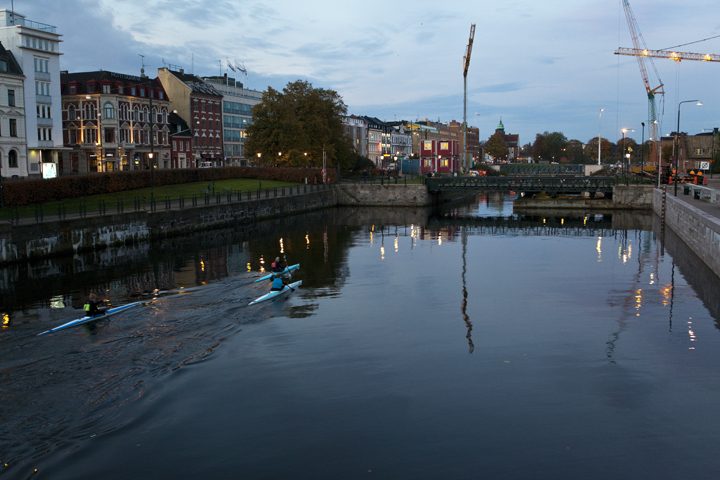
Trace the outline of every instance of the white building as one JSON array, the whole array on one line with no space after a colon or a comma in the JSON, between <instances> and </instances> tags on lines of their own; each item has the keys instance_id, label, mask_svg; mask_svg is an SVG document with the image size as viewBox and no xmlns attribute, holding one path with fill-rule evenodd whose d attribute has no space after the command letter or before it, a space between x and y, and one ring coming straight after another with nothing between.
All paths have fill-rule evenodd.
<instances>
[{"instance_id":1,"label":"white building","mask_svg":"<svg viewBox=\"0 0 720 480\"><path fill-rule=\"evenodd\" d=\"M55 26L28 20L24 16L2 8L0 12L0 40L7 50L12 52L25 76L23 89L27 140L27 171L29 177L52 176L57 170L59 152L63 149L62 133L60 69L60 38Z\"/></svg>"},{"instance_id":2,"label":"white building","mask_svg":"<svg viewBox=\"0 0 720 480\"><path fill-rule=\"evenodd\" d=\"M203 77L204 81L223 94L222 118L225 165L232 166L246 166L252 163L252 159L248 159L245 154L244 145L246 138L246 129L252 121L252 107L262 101L262 92L244 88L244 85L229 77L225 73L224 77Z\"/></svg>"},{"instance_id":3,"label":"white building","mask_svg":"<svg viewBox=\"0 0 720 480\"><path fill-rule=\"evenodd\" d=\"M391 150L390 154L396 162L396 157L409 157L412 153L412 137L410 132L406 132L403 126L394 126L390 136L391 136Z\"/></svg>"},{"instance_id":4,"label":"white building","mask_svg":"<svg viewBox=\"0 0 720 480\"><path fill-rule=\"evenodd\" d=\"M7 51L0 42L0 172L3 177L10 178L28 177L28 173L26 152L25 115L23 100L23 85L25 78L12 53Z\"/></svg>"}]
</instances>

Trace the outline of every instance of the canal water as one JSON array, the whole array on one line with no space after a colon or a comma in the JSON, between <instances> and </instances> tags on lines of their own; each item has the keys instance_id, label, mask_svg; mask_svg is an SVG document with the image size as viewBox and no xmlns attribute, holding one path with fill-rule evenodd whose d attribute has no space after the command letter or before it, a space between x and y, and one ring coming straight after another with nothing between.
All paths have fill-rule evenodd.
<instances>
[{"instance_id":1,"label":"canal water","mask_svg":"<svg viewBox=\"0 0 720 480\"><path fill-rule=\"evenodd\" d=\"M720 414L718 279L649 215L522 214L514 211L510 196L488 194L432 212L422 209L335 209L146 245L12 267L0 271L3 319L0 334L0 477L69 479L184 478L507 478L512 479L717 478ZM253 282L277 255L302 266L291 278L304 281L298 290L273 302L249 307L270 285ZM109 319L38 337L39 333L83 315L82 306L91 292L101 293L115 305L142 300L143 305Z\"/></svg>"}]
</instances>

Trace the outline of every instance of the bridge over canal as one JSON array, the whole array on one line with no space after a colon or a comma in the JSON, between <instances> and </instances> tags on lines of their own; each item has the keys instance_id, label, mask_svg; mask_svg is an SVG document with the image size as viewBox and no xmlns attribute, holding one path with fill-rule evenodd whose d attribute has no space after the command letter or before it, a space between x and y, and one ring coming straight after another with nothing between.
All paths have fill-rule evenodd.
<instances>
[{"instance_id":1,"label":"bridge over canal","mask_svg":"<svg viewBox=\"0 0 720 480\"><path fill-rule=\"evenodd\" d=\"M447 193L476 191L481 192L495 191L506 192L515 192L528 195L543 194L553 197L560 195L580 195L588 193L591 198L595 198L598 193L602 193L605 198L611 198L616 181L614 177L558 176L518 176L476 177L460 176L456 177L426 178L426 183L429 193Z\"/></svg>"}]
</instances>

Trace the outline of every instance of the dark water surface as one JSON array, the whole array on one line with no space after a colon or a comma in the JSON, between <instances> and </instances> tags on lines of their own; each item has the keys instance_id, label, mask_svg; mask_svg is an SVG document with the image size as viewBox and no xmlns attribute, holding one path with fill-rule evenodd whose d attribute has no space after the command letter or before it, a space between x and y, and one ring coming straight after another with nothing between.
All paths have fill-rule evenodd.
<instances>
[{"instance_id":1,"label":"dark water surface","mask_svg":"<svg viewBox=\"0 0 720 480\"><path fill-rule=\"evenodd\" d=\"M449 207L441 217L422 210L338 209L101 254L13 267L0 272L4 322L0 334L0 478L124 479L129 478L507 478L511 479L718 478L720 372L719 283L670 232L661 243L650 216L513 216L509 198L492 195ZM302 267L292 279L304 281L299 291L271 303L248 307L248 302L268 291L252 281L280 250ZM148 304L92 325L40 337L36 334L82 315L81 306L91 291L103 292L117 305L140 298Z\"/></svg>"}]
</instances>

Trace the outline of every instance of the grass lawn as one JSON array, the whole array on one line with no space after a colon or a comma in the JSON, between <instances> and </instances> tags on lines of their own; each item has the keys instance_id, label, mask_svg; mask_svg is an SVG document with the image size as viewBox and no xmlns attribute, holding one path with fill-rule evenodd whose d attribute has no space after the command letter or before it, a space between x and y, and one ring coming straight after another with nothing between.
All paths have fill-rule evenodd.
<instances>
[{"instance_id":1,"label":"grass lawn","mask_svg":"<svg viewBox=\"0 0 720 480\"><path fill-rule=\"evenodd\" d=\"M115 210L118 200L122 199L126 211L131 210L136 198L148 205L150 201L151 187L134 190L130 190L111 194L96 195L79 198L72 198L41 204L44 217L57 214L59 206L63 205L67 214L78 212L81 204L85 203L87 212L97 211L100 202L104 200L107 210ZM166 198L177 199L183 195L188 203L194 194L200 198L206 192L209 186L212 192L213 181L157 186L153 189L156 202L164 202ZM227 189L231 189L233 193L237 191L245 192L250 191L257 191L259 187L259 181L255 179L227 179L214 181L215 194L225 194ZM262 190L295 185L299 185L296 183L279 181L262 180ZM35 215L36 205L30 205L17 208L18 217L31 217Z\"/></svg>"}]
</instances>

